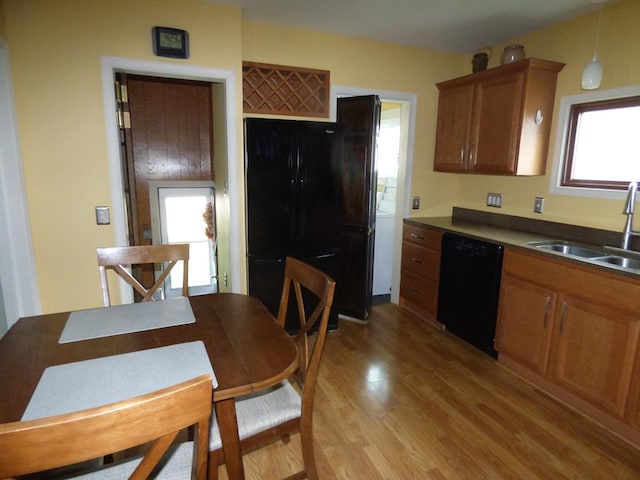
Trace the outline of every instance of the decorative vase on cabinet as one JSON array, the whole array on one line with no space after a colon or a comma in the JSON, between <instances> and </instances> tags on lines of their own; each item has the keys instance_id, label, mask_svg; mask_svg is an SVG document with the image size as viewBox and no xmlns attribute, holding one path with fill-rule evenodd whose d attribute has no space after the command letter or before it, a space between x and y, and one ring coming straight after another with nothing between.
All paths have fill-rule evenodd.
<instances>
[{"instance_id":1,"label":"decorative vase on cabinet","mask_svg":"<svg viewBox=\"0 0 640 480\"><path fill-rule=\"evenodd\" d=\"M505 47L501 59L501 64L507 64L516 62L524 59L525 57L524 46L515 44Z\"/></svg>"}]
</instances>

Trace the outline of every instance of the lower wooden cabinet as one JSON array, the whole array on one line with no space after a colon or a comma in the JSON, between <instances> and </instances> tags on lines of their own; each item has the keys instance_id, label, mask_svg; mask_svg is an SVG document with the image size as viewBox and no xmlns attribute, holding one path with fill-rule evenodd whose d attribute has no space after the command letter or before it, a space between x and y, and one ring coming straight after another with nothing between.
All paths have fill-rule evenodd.
<instances>
[{"instance_id":1,"label":"lower wooden cabinet","mask_svg":"<svg viewBox=\"0 0 640 480\"><path fill-rule=\"evenodd\" d=\"M443 327L436 321L440 260L442 231L430 227L411 224L405 221L403 232L401 277L399 301L400 305L420 317L440 328Z\"/></svg>"},{"instance_id":2,"label":"lower wooden cabinet","mask_svg":"<svg viewBox=\"0 0 640 480\"><path fill-rule=\"evenodd\" d=\"M513 276L503 276L501 283L501 292L496 333L496 348L502 355L506 355L530 369L543 375L546 371L553 323L553 315L557 298L557 293L550 289L521 279Z\"/></svg>"},{"instance_id":3,"label":"lower wooden cabinet","mask_svg":"<svg viewBox=\"0 0 640 480\"><path fill-rule=\"evenodd\" d=\"M564 401L598 420L624 436L629 437L629 432L640 427L640 353L638 349L640 330L640 281L573 262L553 259L543 255L507 248L505 252L496 340L500 361L509 366L513 366L531 380L549 388Z\"/></svg>"},{"instance_id":4,"label":"lower wooden cabinet","mask_svg":"<svg viewBox=\"0 0 640 480\"><path fill-rule=\"evenodd\" d=\"M632 383L629 402L629 411L628 418L630 423L636 430L640 432L640 349L637 349L635 367L632 376Z\"/></svg>"},{"instance_id":5,"label":"lower wooden cabinet","mask_svg":"<svg viewBox=\"0 0 640 480\"><path fill-rule=\"evenodd\" d=\"M587 299L568 296L563 299L552 339L550 369L547 375L559 385L575 393L610 413L622 418L625 412L638 340L638 326L640 322L637 317L608 305L601 304L595 299Z\"/></svg>"}]
</instances>

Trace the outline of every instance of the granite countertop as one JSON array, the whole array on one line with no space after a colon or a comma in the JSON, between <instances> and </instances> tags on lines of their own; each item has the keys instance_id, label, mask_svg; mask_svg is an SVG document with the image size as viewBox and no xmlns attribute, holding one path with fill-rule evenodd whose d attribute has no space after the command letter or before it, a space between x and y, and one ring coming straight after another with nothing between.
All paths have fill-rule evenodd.
<instances>
[{"instance_id":1,"label":"granite countertop","mask_svg":"<svg viewBox=\"0 0 640 480\"><path fill-rule=\"evenodd\" d=\"M556 237L498 226L462 219L458 219L451 217L415 217L405 219L405 222L416 225L425 225L441 229L446 231L458 233L482 240L505 245L532 248L529 242L536 242L558 240L562 240Z\"/></svg>"},{"instance_id":2,"label":"granite countertop","mask_svg":"<svg viewBox=\"0 0 640 480\"><path fill-rule=\"evenodd\" d=\"M558 242L567 241L602 250L604 255L619 255L640 260L640 253L636 251L622 251L614 249L619 243L620 233L572 225L563 224L463 209L454 207L452 216L444 217L407 217L404 222L418 226L424 225L511 247L519 248L571 262L638 279L640 275L640 270L625 268L616 265L599 263L586 258L573 256L558 252L538 248L531 242Z\"/></svg>"}]
</instances>

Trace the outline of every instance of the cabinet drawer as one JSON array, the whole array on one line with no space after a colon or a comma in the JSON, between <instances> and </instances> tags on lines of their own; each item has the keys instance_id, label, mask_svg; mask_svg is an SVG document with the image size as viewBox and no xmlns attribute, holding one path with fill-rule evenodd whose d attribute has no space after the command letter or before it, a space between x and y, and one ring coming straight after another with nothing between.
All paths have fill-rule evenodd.
<instances>
[{"instance_id":1,"label":"cabinet drawer","mask_svg":"<svg viewBox=\"0 0 640 480\"><path fill-rule=\"evenodd\" d=\"M402 270L402 279L400 289L400 296L404 299L404 303L406 307L423 316L429 316L435 318L436 312L438 291L437 284L429 281L409 271Z\"/></svg>"},{"instance_id":2,"label":"cabinet drawer","mask_svg":"<svg viewBox=\"0 0 640 480\"><path fill-rule=\"evenodd\" d=\"M403 241L412 243L435 250L440 251L441 245L442 232L438 230L432 229L425 227L421 227L408 224L405 223L403 230Z\"/></svg>"},{"instance_id":3,"label":"cabinet drawer","mask_svg":"<svg viewBox=\"0 0 640 480\"><path fill-rule=\"evenodd\" d=\"M439 276L440 256L437 251L431 250L415 244L404 241L402 251L402 269L411 272L434 282L438 282Z\"/></svg>"}]
</instances>

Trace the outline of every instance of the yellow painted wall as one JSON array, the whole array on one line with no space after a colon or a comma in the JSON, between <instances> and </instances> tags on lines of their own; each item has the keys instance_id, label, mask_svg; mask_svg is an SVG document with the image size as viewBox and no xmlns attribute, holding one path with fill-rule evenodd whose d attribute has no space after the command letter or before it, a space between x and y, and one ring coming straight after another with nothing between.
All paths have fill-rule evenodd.
<instances>
[{"instance_id":1,"label":"yellow painted wall","mask_svg":"<svg viewBox=\"0 0 640 480\"><path fill-rule=\"evenodd\" d=\"M369 40L252 22L243 22L243 60L330 70L332 84L344 86L413 93L417 95L416 125L411 193L422 197L422 210L414 211L420 215L449 215L455 202L458 189L458 179L456 175L437 174L432 171L438 93L434 83L459 75L466 69L470 72L471 65L465 56L400 46Z\"/></svg>"},{"instance_id":2,"label":"yellow painted wall","mask_svg":"<svg viewBox=\"0 0 640 480\"><path fill-rule=\"evenodd\" d=\"M475 209L614 230L622 230L625 218L622 214L622 201L551 195L549 189L554 150L556 145L557 116L561 96L585 93L580 88L581 75L585 64L592 59L598 15L598 12L516 39L512 42L524 45L527 56L548 59L567 64L559 74L546 177L508 178L496 176L460 175L460 182L456 205ZM640 84L640 64L638 60L637 47L640 43L640 0L627 0L603 9L598 59L602 63L604 72L601 89L607 89ZM485 206L487 192L500 192L504 194L503 208L499 210ZM534 196L545 197L544 214L533 214ZM494 48L490 66L498 64L503 45ZM630 156L630 161L639 161L636 152Z\"/></svg>"},{"instance_id":3,"label":"yellow painted wall","mask_svg":"<svg viewBox=\"0 0 640 480\"><path fill-rule=\"evenodd\" d=\"M237 72L237 100L241 101L241 60L246 60L331 70L331 82L336 85L406 92L417 94L416 125L411 194L422 196L422 210L412 211L412 215L447 215L455 205L484 210L487 191L499 191L505 194L503 213L530 216L534 195L546 197L545 213L537 218L618 229L622 221L618 202L552 196L548 194L549 177L513 178L456 175L432 172L437 102L436 82L470 73L471 55L448 54L349 37L241 21L240 10L197 0L113 0L0 0L0 32L9 42L19 132L42 305L45 312L91 307L101 305L99 281L95 261L95 247L114 243L113 228L95 225L94 206L111 204L100 70L100 59L103 55L161 61L151 53L151 26L160 24L189 30L191 41L191 58L187 60L161 60L213 68L231 69ZM559 78L558 96L578 93L581 68L590 59L597 13L516 40L524 44L528 55L568 63ZM599 56L605 71L603 89L638 83L640 64L633 61L639 38L640 1L629 0L605 9ZM235 186L242 192L241 121L238 117L238 151L237 168L239 184ZM494 65L499 52L490 60Z\"/></svg>"},{"instance_id":4,"label":"yellow painted wall","mask_svg":"<svg viewBox=\"0 0 640 480\"><path fill-rule=\"evenodd\" d=\"M42 307L46 312L101 306L100 283L96 264L95 247L114 244L114 232L112 226L96 226L94 206L111 204L101 73L101 56L109 56L182 63L205 67L235 70L240 88L241 68L240 10L197 0L137 0L117 1L87 0L5 0L4 17L11 58L17 117ZM152 54L151 29L153 25L171 26L189 30L192 54L188 60L161 60ZM236 127L240 133L240 119Z\"/></svg>"}]
</instances>

